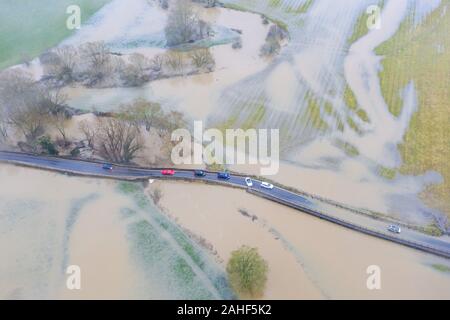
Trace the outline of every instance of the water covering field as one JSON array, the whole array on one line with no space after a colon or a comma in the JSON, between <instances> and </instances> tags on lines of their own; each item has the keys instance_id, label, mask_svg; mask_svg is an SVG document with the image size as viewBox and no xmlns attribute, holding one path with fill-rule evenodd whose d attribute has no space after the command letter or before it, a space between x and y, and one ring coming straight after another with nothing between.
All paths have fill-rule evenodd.
<instances>
[{"instance_id":1,"label":"water covering field","mask_svg":"<svg viewBox=\"0 0 450 320\"><path fill-rule=\"evenodd\" d=\"M138 97L161 102L165 108L180 110L193 120L206 120L211 128L280 128L283 165L277 180L294 187L357 207L384 213L418 224L437 224L445 229L449 212L448 140L448 76L449 68L448 1L403 0L399 1L345 1L345 6L326 0L284 0L276 1L228 0L224 4L233 11L212 11L219 24L242 29L243 51L233 52L226 44L213 47L218 69L213 75L157 81L138 88L90 89L78 88L69 90L70 104L80 109L114 110ZM263 14L289 31L290 41L274 59L266 61L259 57L259 50L267 30L262 27L259 14ZM149 39L145 22L141 19L137 26L122 16L124 28L116 28L108 36L113 44L131 34L134 38ZM381 10L381 29L367 30L367 6L377 4ZM111 28L108 19L100 16L90 22L91 29ZM76 41L90 35L98 40L101 35L88 29L68 41ZM158 49L161 45L142 41L134 49ZM104 8L113 11L121 9L121 1L114 1ZM149 6L141 1L133 0L134 6ZM246 19L234 19L244 13Z\"/></svg>"},{"instance_id":2,"label":"water covering field","mask_svg":"<svg viewBox=\"0 0 450 320\"><path fill-rule=\"evenodd\" d=\"M0 297L14 299L81 298L194 299L228 299L233 297L223 270L209 253L194 243L176 226L162 214L145 193L141 184L100 181L89 179L68 178L54 174L5 166L1 166L0 171L2 182L0 189L0 258L3 262L0 267ZM72 292L66 288L66 268L73 264L79 265L82 272L82 290ZM23 187L19 181L25 179L33 180ZM48 189L45 185L55 187Z\"/></svg>"},{"instance_id":3,"label":"water covering field","mask_svg":"<svg viewBox=\"0 0 450 320\"><path fill-rule=\"evenodd\" d=\"M223 0L225 8L201 9L201 14L214 24L215 36L201 45L210 47L216 62L216 70L210 73L152 81L140 87L98 88L71 86L64 88L70 106L87 111L114 111L137 98L158 102L166 109L182 111L190 121L203 120L211 128L267 128L280 129L282 160L279 174L269 179L376 214L388 215L413 224L450 230L450 32L450 0ZM23 298L72 296L63 290L64 269L75 257L85 257L88 270L94 265L86 256L90 241L95 241L103 224L109 232L100 233L106 254L104 261L117 261L115 268L94 271L89 276L106 282L117 274L126 274L124 282L113 282L112 297L158 298L233 298L222 269L180 229L168 220L144 193L141 185L122 183L118 184L71 178L70 188L65 187L62 178L47 174L38 175L25 189L8 187L30 178L17 170L2 166L0 190L0 258L14 256L16 260L0 266L1 297ZM0 69L19 63L23 56L34 57L55 45L78 45L91 41L104 41L115 51L124 55L131 53L159 54L167 49L163 31L167 13L157 6L153 0L69 1L79 4L83 11L83 29L73 33L64 28L55 27L65 23L67 1L4 1L0 2ZM289 40L275 57L267 59L259 55L269 29L262 16L289 31ZM368 30L366 9L371 5L378 5L381 10L380 29ZM62 192L45 189L45 180L60 184ZM233 50L231 43L241 33L243 49ZM93 288L84 293L90 297L103 296ZM92 214L106 205L111 212ZM33 230L38 240L27 239L26 235ZM120 249L110 257L112 244Z\"/></svg>"}]
</instances>

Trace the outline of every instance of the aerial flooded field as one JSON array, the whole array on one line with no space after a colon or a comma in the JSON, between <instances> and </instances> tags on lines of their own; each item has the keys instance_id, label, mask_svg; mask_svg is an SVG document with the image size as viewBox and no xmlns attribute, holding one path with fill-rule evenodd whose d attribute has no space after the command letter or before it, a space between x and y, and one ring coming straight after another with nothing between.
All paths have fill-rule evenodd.
<instances>
[{"instance_id":1,"label":"aerial flooded field","mask_svg":"<svg viewBox=\"0 0 450 320\"><path fill-rule=\"evenodd\" d=\"M136 0L0 2L0 150L68 156L84 159L158 167L173 166L170 158L171 132L180 127L191 129L195 121L202 121L205 128L228 129L279 129L280 141L280 170L267 180L326 202L338 207L448 240L450 230L450 0L195 0ZM270 299L385 298L449 298L449 261L358 234L310 217L296 216L293 211L274 204L266 207L250 195L239 196L236 190L213 191L210 186L173 182L121 182L91 178L79 178L0 164L0 261L8 261L0 266L0 299L44 298L228 299L247 297L236 293L227 274L227 261L242 244L257 247L269 266L266 291L254 297ZM122 132L140 134L129 141L127 152L110 152L114 143L98 145L108 133L109 120L127 123ZM378 262L386 272L387 285L379 293L365 289L366 266ZM71 265L80 265L85 285L81 291L66 290L66 268ZM231 164L196 168L231 171L258 177L259 166ZM186 9L195 26L175 37L176 18ZM67 29L68 5L78 5L81 13L81 28ZM42 101L51 106L48 112L35 112L34 106ZM29 102L31 115L21 113ZM331 258L337 251L344 261ZM351 221L362 222L357 213ZM406 270L401 276L392 271Z\"/></svg>"},{"instance_id":2,"label":"aerial flooded field","mask_svg":"<svg viewBox=\"0 0 450 320\"><path fill-rule=\"evenodd\" d=\"M0 296L4 299L163 299L228 299L234 297L225 280L223 271L207 252L194 243L177 227L167 219L144 193L142 185L90 179L70 178L50 173L2 165L0 171L1 180L0 233L0 259L5 262L0 268ZM83 286L81 291L70 291L65 287L67 266L77 264L83 272Z\"/></svg>"}]
</instances>

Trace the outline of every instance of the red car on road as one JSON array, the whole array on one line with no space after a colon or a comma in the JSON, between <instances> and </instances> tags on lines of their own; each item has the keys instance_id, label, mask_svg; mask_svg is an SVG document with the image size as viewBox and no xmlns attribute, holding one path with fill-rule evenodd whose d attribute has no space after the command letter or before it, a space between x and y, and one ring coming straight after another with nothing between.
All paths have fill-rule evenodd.
<instances>
[{"instance_id":1,"label":"red car on road","mask_svg":"<svg viewBox=\"0 0 450 320\"><path fill-rule=\"evenodd\" d=\"M175 174L175 170L169 169L164 169L166 170L162 170L161 173L163 175L169 176L173 176Z\"/></svg>"}]
</instances>

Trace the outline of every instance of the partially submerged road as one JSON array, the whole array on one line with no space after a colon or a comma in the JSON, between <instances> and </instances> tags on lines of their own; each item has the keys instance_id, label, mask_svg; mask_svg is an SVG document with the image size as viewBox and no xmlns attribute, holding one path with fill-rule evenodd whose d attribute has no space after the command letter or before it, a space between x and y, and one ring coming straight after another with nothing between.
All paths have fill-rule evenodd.
<instances>
[{"instance_id":1,"label":"partially submerged road","mask_svg":"<svg viewBox=\"0 0 450 320\"><path fill-rule=\"evenodd\" d=\"M387 222L366 217L348 218L350 213L343 214L335 214L344 209L327 205L318 200L300 195L276 186L271 190L260 187L261 181L253 180L253 186L248 188L244 176L232 174L229 180L218 179L217 173L207 172L205 177L197 177L192 170L177 170L173 176L164 176L159 169L152 169L118 165L111 171L102 168L102 163L90 161L70 159L58 157L51 157L12 152L0 151L0 162L13 164L77 175L126 180L171 179L179 179L193 181L202 181L234 187L242 188L250 193L279 203L353 230L430 253L450 258L450 240L449 236L435 237L412 230L403 228L402 233L398 235L387 232ZM356 216L356 213L351 213Z\"/></svg>"}]
</instances>

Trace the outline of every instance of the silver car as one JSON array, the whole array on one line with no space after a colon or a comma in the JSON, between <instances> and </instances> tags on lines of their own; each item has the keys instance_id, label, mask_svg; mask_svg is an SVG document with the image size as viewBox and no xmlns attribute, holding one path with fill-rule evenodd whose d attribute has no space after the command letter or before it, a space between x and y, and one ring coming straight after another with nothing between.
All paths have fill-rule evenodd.
<instances>
[{"instance_id":1,"label":"silver car","mask_svg":"<svg viewBox=\"0 0 450 320\"><path fill-rule=\"evenodd\" d=\"M275 187L271 184L267 182L262 182L261 185L262 188L268 189L270 190L274 188Z\"/></svg>"},{"instance_id":2,"label":"silver car","mask_svg":"<svg viewBox=\"0 0 450 320\"><path fill-rule=\"evenodd\" d=\"M253 186L253 182L252 182L251 178L247 177L245 178L245 182L248 187L252 187Z\"/></svg>"},{"instance_id":3,"label":"silver car","mask_svg":"<svg viewBox=\"0 0 450 320\"><path fill-rule=\"evenodd\" d=\"M387 229L389 229L387 230L393 233L400 234L401 232L401 228L399 226L395 225L389 225Z\"/></svg>"}]
</instances>

